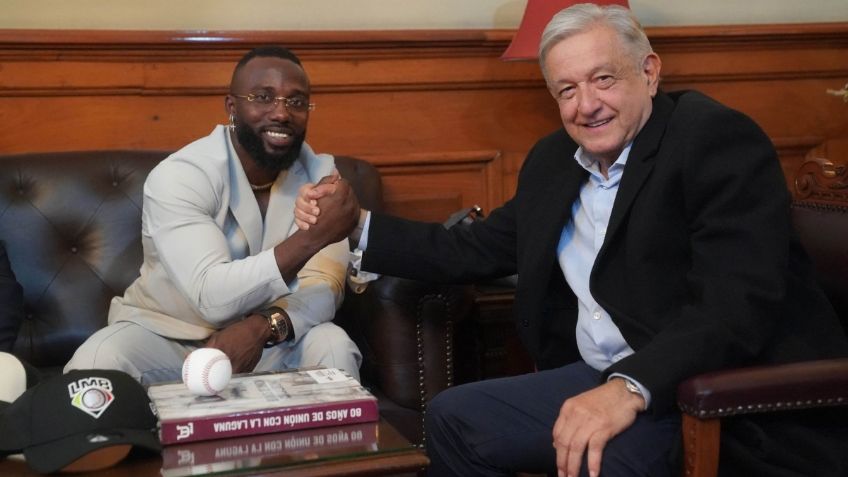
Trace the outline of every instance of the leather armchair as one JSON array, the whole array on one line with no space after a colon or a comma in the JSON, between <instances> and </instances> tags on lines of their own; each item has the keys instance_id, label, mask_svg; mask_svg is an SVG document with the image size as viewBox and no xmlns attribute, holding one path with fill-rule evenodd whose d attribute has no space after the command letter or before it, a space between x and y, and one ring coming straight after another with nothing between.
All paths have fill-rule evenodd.
<instances>
[{"instance_id":1,"label":"leather armchair","mask_svg":"<svg viewBox=\"0 0 848 477\"><path fill-rule=\"evenodd\" d=\"M682 382L678 389L678 403L683 413L684 471L686 476L709 477L717 475L719 458L721 418L747 414L779 412L848 405L848 358L720 371L696 376ZM845 165L811 155L795 175L795 199L792 205L792 220L803 244L815 264L818 278L848 333L848 197L848 170Z\"/></svg>"},{"instance_id":2,"label":"leather armchair","mask_svg":"<svg viewBox=\"0 0 848 477\"><path fill-rule=\"evenodd\" d=\"M168 153L155 151L96 151L84 152L35 153L0 156L0 239L4 242L14 272L24 291L25 315L13 348L15 354L47 373L59 372L78 346L93 332L105 325L110 298L121 293L137 277L142 260L141 229L142 186L148 173ZM456 322L464 318L470 308L471 298L468 287L446 287L382 276L359 295L347 289L345 301L336 318L358 344L364 355L363 381L379 396L382 414L413 442L422 442L422 415L430 398L453 383L453 330ZM351 182L363 206L378 210L382 204L380 174L371 164L353 157L336 157L340 173Z\"/></svg>"}]
</instances>

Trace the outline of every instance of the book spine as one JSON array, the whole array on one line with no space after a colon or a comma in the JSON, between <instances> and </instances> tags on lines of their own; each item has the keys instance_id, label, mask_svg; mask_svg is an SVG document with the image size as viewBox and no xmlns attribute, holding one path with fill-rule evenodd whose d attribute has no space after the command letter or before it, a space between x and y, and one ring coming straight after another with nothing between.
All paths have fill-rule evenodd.
<instances>
[{"instance_id":1,"label":"book spine","mask_svg":"<svg viewBox=\"0 0 848 477\"><path fill-rule=\"evenodd\" d=\"M236 415L204 416L200 417L160 421L159 437L163 445L260 434L374 421L380 419L376 400L357 401L321 403L293 408L284 408L268 409L244 412Z\"/></svg>"}]
</instances>

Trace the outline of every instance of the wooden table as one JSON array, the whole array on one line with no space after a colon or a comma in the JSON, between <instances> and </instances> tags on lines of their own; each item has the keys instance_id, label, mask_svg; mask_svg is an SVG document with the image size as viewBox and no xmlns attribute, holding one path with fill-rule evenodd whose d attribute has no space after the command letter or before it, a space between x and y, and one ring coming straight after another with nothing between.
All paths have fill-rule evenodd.
<instances>
[{"instance_id":1,"label":"wooden table","mask_svg":"<svg viewBox=\"0 0 848 477\"><path fill-rule=\"evenodd\" d=\"M135 451L117 466L92 474L99 476L151 476L176 477L202 475L280 475L302 477L353 475L412 475L430 464L423 451L412 444L383 419L376 422L208 441L164 447L162 454L153 456L149 453ZM0 462L0 475L31 476L40 475L29 469L25 462L13 458Z\"/></svg>"}]
</instances>

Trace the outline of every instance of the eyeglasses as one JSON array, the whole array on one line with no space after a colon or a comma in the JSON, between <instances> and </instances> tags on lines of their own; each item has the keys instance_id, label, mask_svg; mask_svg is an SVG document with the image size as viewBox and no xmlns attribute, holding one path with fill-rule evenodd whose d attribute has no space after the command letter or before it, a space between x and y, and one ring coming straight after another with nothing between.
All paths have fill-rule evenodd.
<instances>
[{"instance_id":1,"label":"eyeglasses","mask_svg":"<svg viewBox=\"0 0 848 477\"><path fill-rule=\"evenodd\" d=\"M234 98L244 99L262 109L267 111L276 108L279 103L283 102L287 111L294 113L302 113L314 110L315 104L309 103L307 98L300 96L289 98L281 96L275 96L265 93L253 93L245 95L241 95L231 94Z\"/></svg>"}]
</instances>

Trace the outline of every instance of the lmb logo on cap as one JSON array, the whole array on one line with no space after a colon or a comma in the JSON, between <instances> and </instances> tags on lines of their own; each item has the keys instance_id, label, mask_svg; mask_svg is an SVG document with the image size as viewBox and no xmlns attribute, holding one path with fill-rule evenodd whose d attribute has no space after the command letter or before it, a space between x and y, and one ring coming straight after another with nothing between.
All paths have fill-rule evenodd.
<instances>
[{"instance_id":1,"label":"lmb logo on cap","mask_svg":"<svg viewBox=\"0 0 848 477\"><path fill-rule=\"evenodd\" d=\"M72 405L95 418L99 417L115 399L112 393L112 383L108 378L90 377L77 380L68 384L68 389Z\"/></svg>"}]
</instances>

